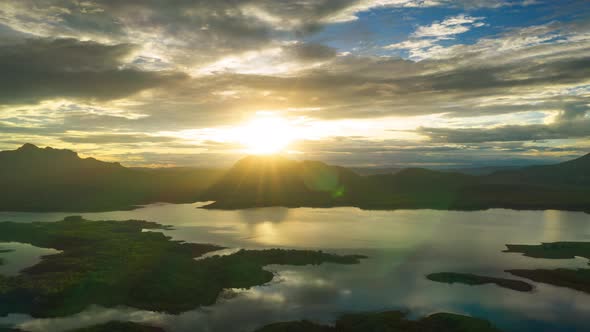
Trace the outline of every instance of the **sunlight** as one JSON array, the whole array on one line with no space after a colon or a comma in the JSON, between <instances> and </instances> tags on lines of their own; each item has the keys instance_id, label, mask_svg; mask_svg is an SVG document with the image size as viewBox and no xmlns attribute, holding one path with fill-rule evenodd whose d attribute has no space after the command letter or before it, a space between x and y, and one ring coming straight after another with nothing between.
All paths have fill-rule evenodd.
<instances>
[{"instance_id":1,"label":"sunlight","mask_svg":"<svg viewBox=\"0 0 590 332\"><path fill-rule=\"evenodd\" d=\"M238 141L245 146L248 153L255 154L271 154L281 152L294 140L296 135L294 127L289 124L285 119L272 115L267 115L253 120L244 126L238 129Z\"/></svg>"}]
</instances>

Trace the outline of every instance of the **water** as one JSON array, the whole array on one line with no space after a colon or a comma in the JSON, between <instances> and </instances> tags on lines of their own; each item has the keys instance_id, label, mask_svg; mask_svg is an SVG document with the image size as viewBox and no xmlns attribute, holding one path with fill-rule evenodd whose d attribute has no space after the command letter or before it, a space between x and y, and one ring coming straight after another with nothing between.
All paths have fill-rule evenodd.
<instances>
[{"instance_id":1,"label":"water","mask_svg":"<svg viewBox=\"0 0 590 332\"><path fill-rule=\"evenodd\" d=\"M516 253L503 253L506 243L529 244L556 241L590 241L590 215L578 212L493 210L470 212L425 210L365 211L353 208L311 209L268 208L233 211L213 211L198 209L199 204L157 204L136 210L81 214L87 219L100 220L142 219L173 225L175 229L164 232L175 239L218 244L231 248L225 252L229 254L236 248L267 248L271 247L320 249L332 252L365 254L370 257L358 265L325 264L305 267L269 266L278 275L272 283L247 290L230 290L215 305L174 316L128 308L109 308L93 307L78 315L56 319L34 319L21 315L11 315L0 319L0 323L17 323L29 331L61 331L117 319L154 324L172 331L248 331L272 322L306 318L321 322L330 322L342 313L356 311L407 310L413 318L441 311L466 314L488 319L506 331L589 331L590 324L586 317L590 311L590 295L569 289L534 283L536 289L531 293L521 293L491 285L479 286L449 285L429 281L424 276L429 273L446 271L467 272L514 278L503 270L514 268L588 267L586 259L554 260L528 258ZM21 222L58 220L72 213L0 213L0 219Z\"/></svg>"},{"instance_id":2,"label":"water","mask_svg":"<svg viewBox=\"0 0 590 332\"><path fill-rule=\"evenodd\" d=\"M4 243L0 242L0 256L3 260L4 264L0 266L0 274L10 276L18 275L21 270L36 264L42 259L42 256L61 253L60 251L49 248L41 248L33 246L29 244L19 243L14 242ZM2 252L2 250L7 250L7 252Z\"/></svg>"}]
</instances>

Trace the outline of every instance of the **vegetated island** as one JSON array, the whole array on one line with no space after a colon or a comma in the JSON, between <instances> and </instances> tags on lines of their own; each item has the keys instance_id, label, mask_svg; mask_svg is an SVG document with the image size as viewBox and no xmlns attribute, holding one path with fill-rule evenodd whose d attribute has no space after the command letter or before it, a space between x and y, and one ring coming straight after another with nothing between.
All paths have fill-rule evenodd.
<instances>
[{"instance_id":1,"label":"vegetated island","mask_svg":"<svg viewBox=\"0 0 590 332\"><path fill-rule=\"evenodd\" d=\"M426 332L502 332L487 321L467 316L447 313L439 313L417 320L410 320L406 318L406 314L398 311L388 311L390 312L348 314L341 317L336 321L335 326L326 326L303 320L290 322L274 323L258 329L253 332L356 332L379 331ZM73 330L69 332L166 332L161 328L130 322L120 322L114 321L94 326ZM0 332L23 332L15 329L0 328Z\"/></svg>"},{"instance_id":2,"label":"vegetated island","mask_svg":"<svg viewBox=\"0 0 590 332\"><path fill-rule=\"evenodd\" d=\"M82 328L69 331L70 332L165 332L165 330L161 328L147 325L130 322L125 322L114 321L94 326L90 327Z\"/></svg>"},{"instance_id":3,"label":"vegetated island","mask_svg":"<svg viewBox=\"0 0 590 332\"><path fill-rule=\"evenodd\" d=\"M137 323L131 322L112 321L106 323L88 327L71 330L68 330L68 332L165 332L165 330L161 328ZM8 328L0 327L0 332L25 332L18 329L12 328Z\"/></svg>"},{"instance_id":4,"label":"vegetated island","mask_svg":"<svg viewBox=\"0 0 590 332\"><path fill-rule=\"evenodd\" d=\"M155 202L190 203L197 201L215 201L206 207L210 209L235 209L276 206L293 207L326 207L351 206L366 209L408 209L477 210L493 208L532 209L554 209L590 212L590 154L559 164L502 169L481 175L416 168L403 169L393 174L377 174L362 176L347 168L329 165L316 161L296 161L277 156L249 156L240 160L228 170L187 168L153 169L128 168L116 163L103 162L92 158L80 158L74 151L37 147L31 144L26 144L16 150L0 152L0 187L11 189L0 192L0 211L98 211L128 209Z\"/></svg>"},{"instance_id":5,"label":"vegetated island","mask_svg":"<svg viewBox=\"0 0 590 332\"><path fill-rule=\"evenodd\" d=\"M334 326L330 326L322 325L307 321L298 321L277 323L268 325L255 331L256 332L352 332L385 331L424 332L499 332L500 330L496 328L488 321L476 318L461 315L446 313L438 313L416 320L409 320L404 313L397 311L388 311L390 312L348 314L341 317L336 321Z\"/></svg>"},{"instance_id":6,"label":"vegetated island","mask_svg":"<svg viewBox=\"0 0 590 332\"><path fill-rule=\"evenodd\" d=\"M0 254L5 253L11 252L14 250L6 249L1 249L0 247ZM4 264L4 260L1 256L0 259L0 266Z\"/></svg>"},{"instance_id":7,"label":"vegetated island","mask_svg":"<svg viewBox=\"0 0 590 332\"><path fill-rule=\"evenodd\" d=\"M578 290L583 292L590 293L590 269L573 269L559 268L557 269L516 269L506 270L511 274L539 282L562 287ZM508 249L504 252L511 252L522 253L526 256L535 258L558 259L570 259L577 256L586 258L590 260L590 242L556 242L552 243L543 243L539 245L507 245Z\"/></svg>"},{"instance_id":8,"label":"vegetated island","mask_svg":"<svg viewBox=\"0 0 590 332\"><path fill-rule=\"evenodd\" d=\"M60 250L59 254L44 256L40 263L26 269L16 276L0 276L0 316L10 313L23 313L38 317L55 317L78 313L93 304L109 307L123 305L140 309L165 312L175 314L201 306L213 304L222 290L230 288L247 288L272 281L274 274L262 267L272 264L306 265L328 262L344 264L357 264L363 256L354 255L342 256L317 251L272 249L266 250L242 250L230 256L215 256L200 260L193 258L221 248L215 245L186 243L172 240L160 232L142 231L164 229L168 227L156 223L136 220L122 221L90 221L77 217L68 217L61 221L49 223L45 222L22 223L0 222L0 242L14 241Z\"/></svg>"},{"instance_id":9,"label":"vegetated island","mask_svg":"<svg viewBox=\"0 0 590 332\"><path fill-rule=\"evenodd\" d=\"M451 284L458 283L468 285L474 285L495 284L500 287L522 292L529 292L533 290L533 286L526 282L520 280L483 276L466 273L441 272L439 273L434 273L427 275L427 278L432 281Z\"/></svg>"},{"instance_id":10,"label":"vegetated island","mask_svg":"<svg viewBox=\"0 0 590 332\"><path fill-rule=\"evenodd\" d=\"M23 331L13 328L8 327L4 327L0 326L0 332L23 332Z\"/></svg>"}]
</instances>

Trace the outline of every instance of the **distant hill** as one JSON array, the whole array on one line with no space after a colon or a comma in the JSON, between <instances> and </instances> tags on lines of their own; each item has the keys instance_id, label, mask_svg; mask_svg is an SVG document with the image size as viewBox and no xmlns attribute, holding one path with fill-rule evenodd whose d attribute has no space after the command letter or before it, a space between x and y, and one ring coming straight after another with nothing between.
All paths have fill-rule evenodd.
<instances>
[{"instance_id":1,"label":"distant hill","mask_svg":"<svg viewBox=\"0 0 590 332\"><path fill-rule=\"evenodd\" d=\"M463 168L465 167L447 168L429 168L439 171L444 172L448 172L461 173L471 175L488 175L498 171L515 170L522 168L521 166L485 166L481 167L471 167ZM371 175L394 174L406 168L400 167L352 167L351 170L358 174L364 176Z\"/></svg>"},{"instance_id":2,"label":"distant hill","mask_svg":"<svg viewBox=\"0 0 590 332\"><path fill-rule=\"evenodd\" d=\"M208 187L224 172L217 170L181 169L140 170L126 168L119 164L99 161L93 158L81 158L73 151L49 148L40 148L31 144L25 144L16 150L0 152L0 193L0 210L29 211L92 211L131 208L136 205L154 202L194 202L203 189Z\"/></svg>"},{"instance_id":3,"label":"distant hill","mask_svg":"<svg viewBox=\"0 0 590 332\"><path fill-rule=\"evenodd\" d=\"M238 161L230 170L197 169L187 168L147 169L127 168L117 163L109 163L90 158L80 158L74 151L35 147L28 143L16 150L0 152L0 194L0 211L90 211L124 209L155 202L168 202L175 203L201 201L216 201L206 208L231 209L269 206L308 207L354 206L366 209L389 209L422 208L471 210L492 208L590 210L590 154L564 163L502 170L484 175L473 175L457 172L410 168L391 173L361 176L352 170L315 161L296 161L276 156L250 156Z\"/></svg>"},{"instance_id":4,"label":"distant hill","mask_svg":"<svg viewBox=\"0 0 590 332\"><path fill-rule=\"evenodd\" d=\"M351 194L344 192L348 188L355 188L361 185L363 180L359 175L345 168L327 165L321 162L311 161L298 162L277 156L249 156L237 162L219 181L203 194L202 199L217 201L210 207L223 208L248 207L259 206L331 206L353 201L343 199Z\"/></svg>"},{"instance_id":5,"label":"distant hill","mask_svg":"<svg viewBox=\"0 0 590 332\"><path fill-rule=\"evenodd\" d=\"M207 208L229 209L268 206L285 206L289 207L304 206L314 207L325 206L355 206L367 209L392 209L415 208L452 209L468 210L493 208L590 210L590 168L588 155L578 159L555 165L529 167L499 171L480 176L448 171L437 171L418 168L403 169L392 174L359 175L345 168L327 165L320 162L304 161L300 162L278 157L248 157L240 161L209 190L205 191L202 198L216 201Z\"/></svg>"}]
</instances>

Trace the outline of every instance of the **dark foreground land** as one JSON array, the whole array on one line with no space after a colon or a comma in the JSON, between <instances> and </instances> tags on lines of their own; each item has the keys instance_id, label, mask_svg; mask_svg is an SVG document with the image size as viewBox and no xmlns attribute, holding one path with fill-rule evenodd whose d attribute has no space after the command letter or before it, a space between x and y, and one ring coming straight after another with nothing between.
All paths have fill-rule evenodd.
<instances>
[{"instance_id":1,"label":"dark foreground land","mask_svg":"<svg viewBox=\"0 0 590 332\"><path fill-rule=\"evenodd\" d=\"M145 325L129 322L120 322L115 321L90 327L72 330L68 332L166 332L163 329L156 327ZM0 327L0 332L25 332L20 330L11 328L4 328Z\"/></svg>"},{"instance_id":2,"label":"dark foreground land","mask_svg":"<svg viewBox=\"0 0 590 332\"><path fill-rule=\"evenodd\" d=\"M162 329L157 327L128 322L110 322L108 323L99 325L91 327L83 328L74 330L69 332L166 332Z\"/></svg>"},{"instance_id":3,"label":"dark foreground land","mask_svg":"<svg viewBox=\"0 0 590 332\"><path fill-rule=\"evenodd\" d=\"M442 272L427 275L428 279L433 281L452 284L455 283L459 283L469 285L474 285L495 284L500 287L522 292L529 292L533 290L533 286L530 284L520 280L483 276L466 273Z\"/></svg>"},{"instance_id":4,"label":"dark foreground land","mask_svg":"<svg viewBox=\"0 0 590 332\"><path fill-rule=\"evenodd\" d=\"M494 208L533 209L552 209L590 211L590 154L577 159L558 164L499 170L489 174L479 175L414 168L400 170L394 174L378 174L362 176L347 168L329 165L315 161L296 161L274 156L267 157L253 156L243 158L228 170L178 168L168 169L142 169L128 168L116 163L105 163L92 158L81 158L73 151L48 148L41 149L29 143L16 150L0 152L0 188L10 188L0 192L0 211L90 211L131 209L139 205L157 202L184 203L199 201L216 201L207 207L211 209L236 209L273 206L296 207L322 207L351 206L367 209L435 209L474 210Z\"/></svg>"},{"instance_id":5,"label":"dark foreground land","mask_svg":"<svg viewBox=\"0 0 590 332\"><path fill-rule=\"evenodd\" d=\"M13 250L3 249L0 248L0 254L10 252ZM0 257L0 266L4 264L4 262L3 258Z\"/></svg>"},{"instance_id":6,"label":"dark foreground land","mask_svg":"<svg viewBox=\"0 0 590 332\"><path fill-rule=\"evenodd\" d=\"M418 320L410 320L406 318L404 313L396 311L389 312L350 314L343 316L335 322L334 326L321 325L306 321L287 322L272 324L255 331L258 332L367 332L372 331L395 332L496 332L500 331L487 321L466 316L444 313L434 314Z\"/></svg>"},{"instance_id":7,"label":"dark foreground land","mask_svg":"<svg viewBox=\"0 0 590 332\"><path fill-rule=\"evenodd\" d=\"M74 216L52 223L0 223L0 242L15 241L64 251L59 254L45 256L40 263L25 270L16 277L0 276L0 315L11 313L26 313L36 317L62 316L77 313L94 304L110 307L122 305L148 310L177 313L214 303L223 289L234 288L245 288L266 283L272 280L274 274L262 268L267 265L276 264L307 265L328 262L344 264L357 264L362 256L340 256L316 251L286 250L275 249L258 251L244 250L228 256L216 256L200 260L193 258L221 248L213 245L184 243L171 240L159 232L143 232L144 229L159 230L167 227L155 223L135 220L123 221L88 221Z\"/></svg>"},{"instance_id":8,"label":"dark foreground land","mask_svg":"<svg viewBox=\"0 0 590 332\"><path fill-rule=\"evenodd\" d=\"M462 315L443 313L434 314L419 320L408 320L404 313L396 311L389 312L350 314L343 316L336 321L335 326L321 325L307 321L301 321L277 323L266 326L254 332L369 332L373 331L386 332L501 332L487 321ZM73 332L166 332L160 328L128 322L110 322L105 324L69 331ZM0 328L0 332L18 332L18 330Z\"/></svg>"}]
</instances>

